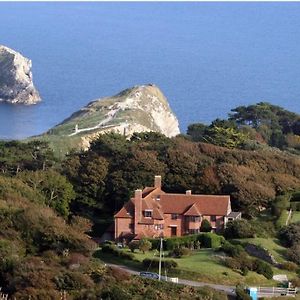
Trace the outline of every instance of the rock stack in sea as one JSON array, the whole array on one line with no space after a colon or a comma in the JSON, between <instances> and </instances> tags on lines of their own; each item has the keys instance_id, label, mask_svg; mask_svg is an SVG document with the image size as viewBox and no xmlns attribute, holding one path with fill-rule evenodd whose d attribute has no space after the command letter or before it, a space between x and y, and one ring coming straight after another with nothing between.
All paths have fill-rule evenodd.
<instances>
[{"instance_id":1,"label":"rock stack in sea","mask_svg":"<svg viewBox=\"0 0 300 300\"><path fill-rule=\"evenodd\" d=\"M0 101L5 102L12 103L29 104L35 104L41 100L38 92L33 84L32 78L32 74L31 70L32 64L31 60L23 56L19 53L7 47L0 45Z\"/></svg>"}]
</instances>

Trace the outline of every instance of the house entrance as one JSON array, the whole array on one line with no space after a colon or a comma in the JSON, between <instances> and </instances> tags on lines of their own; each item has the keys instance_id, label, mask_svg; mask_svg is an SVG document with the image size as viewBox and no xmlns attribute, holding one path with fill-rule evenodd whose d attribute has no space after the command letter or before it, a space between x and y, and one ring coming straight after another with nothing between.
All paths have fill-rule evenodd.
<instances>
[{"instance_id":1,"label":"house entrance","mask_svg":"<svg viewBox=\"0 0 300 300\"><path fill-rule=\"evenodd\" d=\"M171 236L177 236L177 227L171 227Z\"/></svg>"}]
</instances>

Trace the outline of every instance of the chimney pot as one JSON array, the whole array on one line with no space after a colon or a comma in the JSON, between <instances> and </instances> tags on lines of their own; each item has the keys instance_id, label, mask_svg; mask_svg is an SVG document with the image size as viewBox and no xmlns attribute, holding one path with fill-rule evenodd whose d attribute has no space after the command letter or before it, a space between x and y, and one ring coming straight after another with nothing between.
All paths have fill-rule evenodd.
<instances>
[{"instance_id":1,"label":"chimney pot","mask_svg":"<svg viewBox=\"0 0 300 300\"><path fill-rule=\"evenodd\" d=\"M160 175L156 175L154 179L154 187L157 188L161 188L161 176Z\"/></svg>"},{"instance_id":2,"label":"chimney pot","mask_svg":"<svg viewBox=\"0 0 300 300\"><path fill-rule=\"evenodd\" d=\"M192 193L192 191L190 190L186 190L186 195L191 195Z\"/></svg>"},{"instance_id":3,"label":"chimney pot","mask_svg":"<svg viewBox=\"0 0 300 300\"><path fill-rule=\"evenodd\" d=\"M141 189L137 189L136 191L135 189L135 199L141 199L142 197L142 190Z\"/></svg>"}]
</instances>

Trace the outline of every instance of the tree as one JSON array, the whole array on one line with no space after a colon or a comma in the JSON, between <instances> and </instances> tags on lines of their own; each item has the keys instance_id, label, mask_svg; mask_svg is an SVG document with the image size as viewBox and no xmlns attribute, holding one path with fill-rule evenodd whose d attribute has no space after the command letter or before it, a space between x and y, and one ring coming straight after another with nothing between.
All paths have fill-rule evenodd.
<instances>
[{"instance_id":1,"label":"tree","mask_svg":"<svg viewBox=\"0 0 300 300\"><path fill-rule=\"evenodd\" d=\"M44 195L45 199L45 204L52 208L56 210L56 212L65 217L69 215L69 205L71 201L75 198L75 193L72 186L68 181L66 177L55 171L51 169L46 171L26 171L19 173L17 177L34 189L39 191Z\"/></svg>"},{"instance_id":2,"label":"tree","mask_svg":"<svg viewBox=\"0 0 300 300\"><path fill-rule=\"evenodd\" d=\"M193 141L197 142L199 141L203 141L203 137L204 137L208 128L208 126L201 123L197 123L189 125L187 131L187 135L191 137Z\"/></svg>"},{"instance_id":3,"label":"tree","mask_svg":"<svg viewBox=\"0 0 300 300\"><path fill-rule=\"evenodd\" d=\"M142 251L144 255L145 252L150 250L152 246L152 243L146 239L141 239L139 243L139 247L140 251Z\"/></svg>"},{"instance_id":4,"label":"tree","mask_svg":"<svg viewBox=\"0 0 300 300\"><path fill-rule=\"evenodd\" d=\"M279 237L281 241L285 246L290 247L294 246L295 245L300 244L300 222L296 222L298 223L289 224L291 225L285 227L281 229L279 233Z\"/></svg>"},{"instance_id":5,"label":"tree","mask_svg":"<svg viewBox=\"0 0 300 300\"><path fill-rule=\"evenodd\" d=\"M243 219L239 219L241 220L236 220L228 222L225 229L224 236L229 239L238 238L250 238L254 237L254 231L252 227L249 222Z\"/></svg>"},{"instance_id":6,"label":"tree","mask_svg":"<svg viewBox=\"0 0 300 300\"><path fill-rule=\"evenodd\" d=\"M202 232L211 232L212 227L210 222L206 219L204 219L204 221L203 219L201 223L200 230Z\"/></svg>"}]
</instances>

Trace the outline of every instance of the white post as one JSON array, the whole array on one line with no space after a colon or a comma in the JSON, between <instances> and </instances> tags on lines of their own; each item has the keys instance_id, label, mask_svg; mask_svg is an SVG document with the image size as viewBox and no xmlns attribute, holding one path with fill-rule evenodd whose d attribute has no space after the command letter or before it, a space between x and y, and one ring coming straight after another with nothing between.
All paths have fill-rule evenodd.
<instances>
[{"instance_id":1,"label":"white post","mask_svg":"<svg viewBox=\"0 0 300 300\"><path fill-rule=\"evenodd\" d=\"M163 240L161 237L160 242L160 249L159 264L159 282L161 279L161 260L162 256L163 244Z\"/></svg>"}]
</instances>

